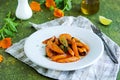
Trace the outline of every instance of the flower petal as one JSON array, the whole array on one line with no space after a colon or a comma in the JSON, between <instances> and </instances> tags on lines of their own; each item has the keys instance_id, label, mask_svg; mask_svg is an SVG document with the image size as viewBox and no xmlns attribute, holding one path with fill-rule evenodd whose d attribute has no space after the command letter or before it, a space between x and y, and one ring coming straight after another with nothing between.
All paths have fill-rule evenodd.
<instances>
[{"instance_id":1,"label":"flower petal","mask_svg":"<svg viewBox=\"0 0 120 80\"><path fill-rule=\"evenodd\" d=\"M35 1L32 1L30 4L31 9L34 11L41 11L41 8L39 3Z\"/></svg>"},{"instance_id":2,"label":"flower petal","mask_svg":"<svg viewBox=\"0 0 120 80\"><path fill-rule=\"evenodd\" d=\"M11 46L12 42L11 43L11 38L4 38L4 39L0 41L0 46L5 49Z\"/></svg>"},{"instance_id":3,"label":"flower petal","mask_svg":"<svg viewBox=\"0 0 120 80\"><path fill-rule=\"evenodd\" d=\"M53 0L46 0L46 3L45 4L47 8L50 8L51 6L55 8L56 6L55 1Z\"/></svg>"},{"instance_id":4,"label":"flower petal","mask_svg":"<svg viewBox=\"0 0 120 80\"><path fill-rule=\"evenodd\" d=\"M55 8L54 11L54 16L60 18L58 17L63 17L64 16L64 12L61 10L57 8Z\"/></svg>"}]
</instances>

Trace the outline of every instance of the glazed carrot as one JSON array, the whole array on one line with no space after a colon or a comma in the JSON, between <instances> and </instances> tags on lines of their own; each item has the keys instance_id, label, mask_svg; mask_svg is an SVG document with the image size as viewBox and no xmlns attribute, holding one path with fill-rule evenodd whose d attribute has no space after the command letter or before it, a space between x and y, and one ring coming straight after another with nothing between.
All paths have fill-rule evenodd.
<instances>
[{"instance_id":1,"label":"glazed carrot","mask_svg":"<svg viewBox=\"0 0 120 80\"><path fill-rule=\"evenodd\" d=\"M60 55L56 55L50 58L53 60L54 61L65 58L68 56L64 54Z\"/></svg>"},{"instance_id":2,"label":"glazed carrot","mask_svg":"<svg viewBox=\"0 0 120 80\"><path fill-rule=\"evenodd\" d=\"M74 62L80 59L80 57L77 57L73 56L75 57L70 57L57 60L57 62L62 63Z\"/></svg>"},{"instance_id":3,"label":"glazed carrot","mask_svg":"<svg viewBox=\"0 0 120 80\"><path fill-rule=\"evenodd\" d=\"M78 48L79 53L81 53L87 50L84 48Z\"/></svg>"},{"instance_id":4,"label":"glazed carrot","mask_svg":"<svg viewBox=\"0 0 120 80\"><path fill-rule=\"evenodd\" d=\"M88 53L90 49L88 45L84 44L84 46L82 47L86 48L86 49Z\"/></svg>"},{"instance_id":5,"label":"glazed carrot","mask_svg":"<svg viewBox=\"0 0 120 80\"><path fill-rule=\"evenodd\" d=\"M78 47L82 47L86 48L87 52L89 51L89 46L84 43L80 41L78 42L76 42L76 43Z\"/></svg>"},{"instance_id":6,"label":"glazed carrot","mask_svg":"<svg viewBox=\"0 0 120 80\"><path fill-rule=\"evenodd\" d=\"M76 42L80 42L80 40L79 39L74 37L74 38Z\"/></svg>"},{"instance_id":7,"label":"glazed carrot","mask_svg":"<svg viewBox=\"0 0 120 80\"><path fill-rule=\"evenodd\" d=\"M46 55L51 58L53 55L53 53L48 46L45 47L46 53Z\"/></svg>"},{"instance_id":8,"label":"glazed carrot","mask_svg":"<svg viewBox=\"0 0 120 80\"><path fill-rule=\"evenodd\" d=\"M68 51L70 55L74 56L74 54L73 50L69 47L68 46Z\"/></svg>"},{"instance_id":9,"label":"glazed carrot","mask_svg":"<svg viewBox=\"0 0 120 80\"><path fill-rule=\"evenodd\" d=\"M83 45L84 44L80 42L76 42L76 44L78 47L82 47Z\"/></svg>"},{"instance_id":10,"label":"glazed carrot","mask_svg":"<svg viewBox=\"0 0 120 80\"><path fill-rule=\"evenodd\" d=\"M74 38L72 38L71 42L72 40L72 48L74 52L74 54L77 58L79 55L76 43Z\"/></svg>"},{"instance_id":11,"label":"glazed carrot","mask_svg":"<svg viewBox=\"0 0 120 80\"><path fill-rule=\"evenodd\" d=\"M59 39L57 38L55 38L54 43L58 45L60 45Z\"/></svg>"},{"instance_id":12,"label":"glazed carrot","mask_svg":"<svg viewBox=\"0 0 120 80\"><path fill-rule=\"evenodd\" d=\"M79 55L81 56L85 56L87 54L87 50L83 47L84 48L78 48Z\"/></svg>"},{"instance_id":13,"label":"glazed carrot","mask_svg":"<svg viewBox=\"0 0 120 80\"><path fill-rule=\"evenodd\" d=\"M59 54L64 54L64 51L59 47L57 46L59 45L57 45L51 41L48 41L47 44L48 47L53 51Z\"/></svg>"},{"instance_id":14,"label":"glazed carrot","mask_svg":"<svg viewBox=\"0 0 120 80\"><path fill-rule=\"evenodd\" d=\"M61 35L57 38L54 36L50 38L43 41L43 44L46 44L45 51L46 49L46 54L51 60L56 62L63 63L73 62L78 60L86 55L90 49L88 45L86 44L85 44L78 39L74 37L73 38L70 34L64 33L63 34L59 34Z\"/></svg>"},{"instance_id":15,"label":"glazed carrot","mask_svg":"<svg viewBox=\"0 0 120 80\"><path fill-rule=\"evenodd\" d=\"M71 40L72 36L70 34L64 33L62 34L60 34L59 38L65 37L67 40Z\"/></svg>"},{"instance_id":16,"label":"glazed carrot","mask_svg":"<svg viewBox=\"0 0 120 80\"><path fill-rule=\"evenodd\" d=\"M47 42L51 40L52 41L54 41L56 37L54 36L52 37L51 37L47 39L42 42L43 44L47 44Z\"/></svg>"}]
</instances>

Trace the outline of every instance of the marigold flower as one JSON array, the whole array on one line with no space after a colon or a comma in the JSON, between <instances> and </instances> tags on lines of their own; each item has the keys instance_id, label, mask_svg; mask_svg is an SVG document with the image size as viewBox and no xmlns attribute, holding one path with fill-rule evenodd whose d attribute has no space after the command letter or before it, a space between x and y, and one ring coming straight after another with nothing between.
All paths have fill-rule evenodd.
<instances>
[{"instance_id":1,"label":"marigold flower","mask_svg":"<svg viewBox=\"0 0 120 80\"><path fill-rule=\"evenodd\" d=\"M1 54L0 56L0 62L4 61L3 60L3 56Z\"/></svg>"},{"instance_id":2,"label":"marigold flower","mask_svg":"<svg viewBox=\"0 0 120 80\"><path fill-rule=\"evenodd\" d=\"M0 47L5 49L11 46L12 43L11 38L4 38L4 39L0 41Z\"/></svg>"},{"instance_id":3,"label":"marigold flower","mask_svg":"<svg viewBox=\"0 0 120 80\"><path fill-rule=\"evenodd\" d=\"M60 9L56 8L54 10L54 16L59 18L64 16L64 12Z\"/></svg>"},{"instance_id":4,"label":"marigold flower","mask_svg":"<svg viewBox=\"0 0 120 80\"><path fill-rule=\"evenodd\" d=\"M30 4L31 9L34 11L41 11L41 8L39 3L35 1L32 1Z\"/></svg>"},{"instance_id":5,"label":"marigold flower","mask_svg":"<svg viewBox=\"0 0 120 80\"><path fill-rule=\"evenodd\" d=\"M50 8L51 6L55 8L56 6L55 1L53 0L46 0L46 3L45 4L47 8Z\"/></svg>"}]
</instances>

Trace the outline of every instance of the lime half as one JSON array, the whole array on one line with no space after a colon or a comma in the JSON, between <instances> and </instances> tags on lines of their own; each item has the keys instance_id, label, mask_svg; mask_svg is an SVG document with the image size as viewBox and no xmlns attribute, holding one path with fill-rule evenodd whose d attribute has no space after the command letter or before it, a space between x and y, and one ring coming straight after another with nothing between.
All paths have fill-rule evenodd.
<instances>
[{"instance_id":1,"label":"lime half","mask_svg":"<svg viewBox=\"0 0 120 80\"><path fill-rule=\"evenodd\" d=\"M106 25L110 25L112 22L112 20L107 18L103 16L99 16L99 20L101 24Z\"/></svg>"}]
</instances>

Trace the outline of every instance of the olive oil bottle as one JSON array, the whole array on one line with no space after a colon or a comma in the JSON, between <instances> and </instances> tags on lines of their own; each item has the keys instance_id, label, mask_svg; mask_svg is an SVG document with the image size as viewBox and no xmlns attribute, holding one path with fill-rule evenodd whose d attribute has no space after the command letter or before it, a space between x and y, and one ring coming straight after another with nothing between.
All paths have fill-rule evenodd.
<instances>
[{"instance_id":1,"label":"olive oil bottle","mask_svg":"<svg viewBox=\"0 0 120 80\"><path fill-rule=\"evenodd\" d=\"M89 15L97 13L99 9L99 0L82 0L81 5L81 12L84 14Z\"/></svg>"}]
</instances>

